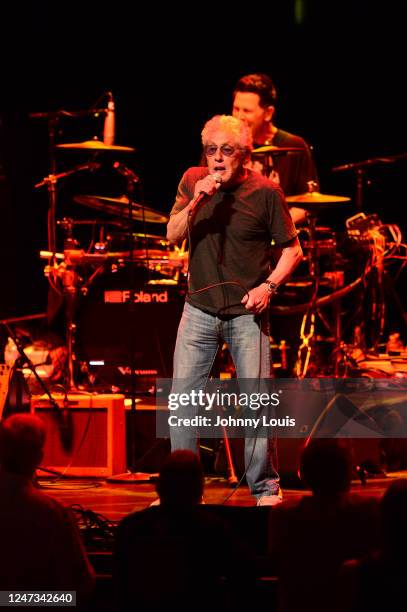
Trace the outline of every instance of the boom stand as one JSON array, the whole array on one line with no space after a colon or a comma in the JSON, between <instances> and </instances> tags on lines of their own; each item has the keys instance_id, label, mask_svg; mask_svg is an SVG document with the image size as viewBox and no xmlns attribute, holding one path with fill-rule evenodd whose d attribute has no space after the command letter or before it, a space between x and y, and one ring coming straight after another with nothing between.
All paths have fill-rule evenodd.
<instances>
[{"instance_id":1,"label":"boom stand","mask_svg":"<svg viewBox=\"0 0 407 612\"><path fill-rule=\"evenodd\" d=\"M70 452L72 445L72 432L69 421L66 421L64 413L64 409L61 409L56 401L53 397L45 382L41 378L36 371L36 367L25 352L18 337L9 325L12 320L2 320L0 322L5 328L7 333L11 338L15 344L20 355L19 361L20 361L22 367L26 365L31 371L39 385L48 399L50 403L57 421L62 445L65 451Z\"/></svg>"}]
</instances>

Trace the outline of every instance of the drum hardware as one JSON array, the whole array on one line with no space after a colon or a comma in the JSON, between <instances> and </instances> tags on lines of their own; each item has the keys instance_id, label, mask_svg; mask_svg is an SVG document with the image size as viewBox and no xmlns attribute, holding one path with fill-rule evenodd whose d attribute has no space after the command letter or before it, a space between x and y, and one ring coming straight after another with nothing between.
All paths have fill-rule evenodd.
<instances>
[{"instance_id":1,"label":"drum hardware","mask_svg":"<svg viewBox=\"0 0 407 612\"><path fill-rule=\"evenodd\" d=\"M385 156L377 157L357 162L348 163L343 165L336 166L332 168L332 171L335 172L351 170L368 167L374 165L392 163L403 160L407 159L407 153L403 153L390 156Z\"/></svg>"},{"instance_id":2,"label":"drum hardware","mask_svg":"<svg viewBox=\"0 0 407 612\"><path fill-rule=\"evenodd\" d=\"M383 224L376 213L367 215L362 212L346 220L346 226L348 237L359 243L364 243L373 244L376 238L380 238L379 234L381 235L387 244L393 243L397 247L401 245L402 236L399 227L393 224Z\"/></svg>"},{"instance_id":3,"label":"drum hardware","mask_svg":"<svg viewBox=\"0 0 407 612\"><path fill-rule=\"evenodd\" d=\"M102 142L96 139L77 143L67 143L55 145L55 138L56 126L60 117L66 115L65 111L49 114L34 115L50 119L50 129L51 173L34 187L38 188L47 185L49 194L48 231L48 250L41 253L42 257L50 255L48 264L45 269L45 274L48 278L51 286L65 299L67 362L66 384L69 391L75 388L73 367L74 357L74 339L75 329L74 316L77 303L78 292L86 293L88 284L99 272L97 268L85 285L78 273L78 266L86 266L90 265L103 266L108 261L118 261L123 253L109 255L105 238L105 224L100 224L98 239L94 247L96 253L87 253L83 250L78 248L78 243L73 236L73 229L75 225L87 225L88 221L61 220L60 225L65 233L63 257L56 256L56 222L55 218L56 204L56 185L58 181L77 172L87 170L93 171L99 168L100 164L94 161L77 166L71 170L56 174L55 149L97 152L134 152L133 148L114 145L111 137L115 128L112 122L111 102L107 108L102 111L106 114L105 129L105 135L109 132ZM129 197L111 203L113 208L110 212L120 217L125 217L124 206L133 207ZM128 182L135 182L138 177L128 168L116 161L114 166L117 171L127 177ZM145 220L151 220L152 215L147 215L142 206L138 205L138 215L129 217L130 221L135 219ZM153 220L157 222L164 222L168 219L156 214ZM117 221L116 225L123 227L123 221ZM88 113L81 113L72 116L83 116ZM62 290L57 287L57 278ZM128 184L128 194L132 193ZM98 207L103 211L103 205ZM89 114L96 114L93 110ZM113 97L109 94L110 101Z\"/></svg>"},{"instance_id":4,"label":"drum hardware","mask_svg":"<svg viewBox=\"0 0 407 612\"><path fill-rule=\"evenodd\" d=\"M316 251L317 257L321 255L334 255L336 251L337 245L336 239L332 238L328 238L326 239L316 239L313 241L305 240L301 241L302 248L308 252L309 252L313 249ZM314 228L317 230L320 228Z\"/></svg>"},{"instance_id":5,"label":"drum hardware","mask_svg":"<svg viewBox=\"0 0 407 612\"><path fill-rule=\"evenodd\" d=\"M59 144L55 146L55 129L60 113L53 114L50 120L51 173L37 187L48 185L50 201L48 219L48 249L47 254L51 253L51 257L44 271L50 280L50 284L54 287L54 280L58 280L62 288L62 293L55 284L55 288L65 299L67 358L68 368L66 382L67 391L75 388L73 366L74 358L74 345L76 326L75 317L79 294L85 294L93 281L104 269L107 261L119 262L124 253L110 255L107 251L104 226L101 230L98 241L95 247L97 253L87 253L82 249L77 249L78 245L73 236L73 223L68 221L61 224L65 234L63 260L56 256L56 224L55 220L56 202L56 185L57 181L79 170L99 168L99 164L93 163L80 166L71 171L56 175L55 150L89 151L93 153L112 152L133 152L134 148L113 145L114 129L113 95L109 94L109 106L105 111L106 117L103 142L96 139L89 141ZM128 230L130 235L128 265L130 273L129 292L129 314L134 310L134 299L137 294L135 286L135 275L136 265L141 261L134 253L134 246L132 238L132 225L133 221L167 223L168 217L135 202L134 186L139 182L138 176L128 168L116 162L113 167L127 179L127 193L125 197L111 199L101 202L99 197L91 203L87 198L85 204L128 221ZM127 330L124 343L128 349L129 361L131 373L131 428L130 432L131 448L131 471L126 475L126 480L139 481L136 473L134 425L135 411L135 353L136 345L134 319ZM78 266L86 267L94 264L98 267L86 282L78 273ZM145 250L144 272L147 276L145 282L151 281L150 262L147 242ZM161 291L153 287L154 295L167 297L168 289ZM145 297L154 297L147 292ZM146 475L142 475L142 480L146 481Z\"/></svg>"},{"instance_id":6,"label":"drum hardware","mask_svg":"<svg viewBox=\"0 0 407 612\"><path fill-rule=\"evenodd\" d=\"M362 212L351 217L346 220L346 226L348 234L351 238L357 239L362 237L367 236L370 230L374 230L380 228L382 225L377 213L368 215Z\"/></svg>"},{"instance_id":7,"label":"drum hardware","mask_svg":"<svg viewBox=\"0 0 407 612\"><path fill-rule=\"evenodd\" d=\"M51 254L45 273L49 280L51 286L59 292L52 282L57 269L56 258L56 184L62 179L81 171L96 171L101 165L97 162L93 161L73 167L73 169L56 174L56 159L55 154L56 146L55 142L58 123L62 117L69 117L76 118L86 116L98 116L99 112L108 113L108 108L101 111L90 109L85 111L68 112L63 110L49 113L34 113L29 116L33 118L48 118L49 149L50 153L50 174L34 186L36 189L46 186L48 190L48 201L49 199L47 224L48 232L48 250ZM75 269L65 268L62 279L63 289L62 293L66 299L67 339L66 337L68 357L67 364L68 370L66 375L67 391L74 387L72 362L74 325L73 320L73 314L77 290ZM75 245L68 228L67 245L71 246Z\"/></svg>"},{"instance_id":8,"label":"drum hardware","mask_svg":"<svg viewBox=\"0 0 407 612\"><path fill-rule=\"evenodd\" d=\"M179 276L179 272L184 272L187 266L187 259L188 253L178 249L178 251L165 253L161 251L152 251L148 259L145 255L145 251L133 253L133 260L130 259L130 252L105 252L89 253L82 249L65 249L63 253L54 253L55 259L60 262L64 262L65 267L79 266L100 265L108 263L122 265L127 264L131 261L146 269L154 270L165 274L169 276ZM49 259L52 255L51 251L42 250L40 253L40 259ZM148 282L154 285L157 281L152 279ZM47 267L47 273L50 274L50 267ZM163 283L167 283L167 280L161 279ZM173 279L176 284L178 279Z\"/></svg>"},{"instance_id":9,"label":"drum hardware","mask_svg":"<svg viewBox=\"0 0 407 612\"><path fill-rule=\"evenodd\" d=\"M75 270L69 263L65 264L64 262L57 264L56 251L56 221L55 217L56 207L56 184L62 179L75 174L81 171L93 171L99 168L100 164L96 162L91 162L79 165L67 171L55 175L55 159L51 157L51 173L41 181L35 185L35 188L40 188L47 185L49 197L48 222L48 246L49 262L44 271L47 278L49 279L50 285L60 293L53 282L56 275L62 279L62 293L66 302L65 312L66 320L67 367L65 379L68 390L74 389L73 366L73 341L75 326L73 321L75 304L77 291L77 276ZM73 238L72 233L72 224L67 222L65 228L67 235L65 243L74 247L76 242Z\"/></svg>"},{"instance_id":10,"label":"drum hardware","mask_svg":"<svg viewBox=\"0 0 407 612\"><path fill-rule=\"evenodd\" d=\"M393 259L402 261L402 267L407 260L406 254L407 248L403 243L400 229L395 225L384 225L377 215L367 215L359 213L346 221L347 234L351 240L362 247L369 256L363 265L363 273L353 283L339 289L334 288L334 294L317 300L317 306L321 305L323 301L344 294L364 281L364 295L369 296L369 304L361 300L359 305L361 312L359 322L354 328L354 335L352 343L347 345L343 341L336 345L334 353L337 375L339 363L344 369L343 376L349 371L354 375L363 371L367 376L372 371L376 377L382 372L384 376L390 375L405 377L405 363L394 365L390 356L378 354L382 346L382 339L385 328L387 303L391 301L398 308L402 324L407 324L407 315L394 287L392 279L385 264ZM342 273L333 281L339 286L343 285ZM374 354L367 360L368 346ZM335 336L343 335L343 330L339 327ZM335 320L340 322L340 312ZM350 320L355 324L355 317Z\"/></svg>"},{"instance_id":11,"label":"drum hardware","mask_svg":"<svg viewBox=\"0 0 407 612\"><path fill-rule=\"evenodd\" d=\"M282 370L286 371L288 366L287 352L291 347L284 338L277 344L270 335L269 339L270 347L273 356L272 361L273 365L273 369L277 369L281 368ZM276 361L274 357L274 353L278 357L280 361Z\"/></svg>"},{"instance_id":12,"label":"drum hardware","mask_svg":"<svg viewBox=\"0 0 407 612\"><path fill-rule=\"evenodd\" d=\"M58 278L62 286L62 293L65 303L66 350L67 349L65 385L67 389L72 390L76 389L74 377L74 347L76 326L75 321L75 315L79 291L83 282L82 277L78 274L74 256L70 255L76 251L66 249L63 254L63 257L59 264L54 263L53 266L47 265L44 271L46 276L52 277L52 285L56 287L56 278Z\"/></svg>"},{"instance_id":13,"label":"drum hardware","mask_svg":"<svg viewBox=\"0 0 407 612\"><path fill-rule=\"evenodd\" d=\"M67 249L62 253L55 253L55 259L60 262L63 262L65 266L79 266L97 264L102 264L109 261L116 261L120 254L102 253L88 253L83 249ZM52 254L50 251L41 250L40 253L40 259L49 259Z\"/></svg>"},{"instance_id":14,"label":"drum hardware","mask_svg":"<svg viewBox=\"0 0 407 612\"><path fill-rule=\"evenodd\" d=\"M65 249L63 253L55 253L55 265L45 267L45 274L51 276L53 285L59 279L65 299L67 360L67 376L66 383L70 389L75 389L74 364L76 360L75 351L75 337L77 329L75 321L79 295L87 296L90 288L97 277L106 272L106 264L111 264L113 274L121 268L128 268L136 264L144 276L143 285L163 285L171 286L178 285L178 278L147 279L150 270L156 274L173 276L175 269L178 276L186 263L182 260L173 264L168 258L162 260L162 251L157 252L161 258L142 259L137 257L137 253L133 254L133 260L130 259L130 253L88 253L82 249ZM84 268L84 272L95 266L97 267L86 280L78 273L78 268ZM47 251L42 251L39 256L48 259L51 253ZM123 294L131 291L131 281L129 286L123 287ZM119 302L125 302L122 297Z\"/></svg>"},{"instance_id":15,"label":"drum hardware","mask_svg":"<svg viewBox=\"0 0 407 612\"><path fill-rule=\"evenodd\" d=\"M370 185L371 181L366 178L367 169L379 165L393 163L407 159L407 153L390 156L383 156L364 160L364 161L348 163L343 165L336 166L332 168L332 172L339 172L351 170L355 172L356 176L356 188L355 205L358 210L362 210L364 202L363 193L364 184Z\"/></svg>"},{"instance_id":16,"label":"drum hardware","mask_svg":"<svg viewBox=\"0 0 407 612\"><path fill-rule=\"evenodd\" d=\"M336 251L336 240L330 239L321 242L316 238L317 226L317 214L326 207L330 207L350 201L348 197L323 194L315 191L315 182L309 181L308 185L309 189L308 193L287 197L287 201L307 209L307 223L306 232L308 236L306 243L308 254L309 275L313 288L313 294L304 314L300 330L300 343L297 354L296 375L300 378L305 378L312 353L317 315L335 340L334 356L335 354L334 375L337 376L339 371L339 358L337 350L341 341L341 303L339 298L333 302L333 324L331 325L326 319L318 306L318 288L323 285L335 288L343 286L344 278L343 272L339 270L321 274L320 265L320 256L324 252L335 257Z\"/></svg>"},{"instance_id":17,"label":"drum hardware","mask_svg":"<svg viewBox=\"0 0 407 612\"><path fill-rule=\"evenodd\" d=\"M108 197L93 195L76 195L73 201L91 208L111 214L123 219L128 219L128 214L129 200L127 196L112 197ZM168 216L144 205L134 202L132 205L131 221L139 221L153 223L167 223Z\"/></svg>"},{"instance_id":18,"label":"drum hardware","mask_svg":"<svg viewBox=\"0 0 407 612\"><path fill-rule=\"evenodd\" d=\"M75 219L68 217L70 218L64 218L61 220L57 220L57 225L62 227L66 231L72 231L75 226L87 225L92 226L99 226L103 227L107 225L111 225L119 227L126 227L126 224L119 220L112 219L108 220L100 218L84 219Z\"/></svg>"},{"instance_id":19,"label":"drum hardware","mask_svg":"<svg viewBox=\"0 0 407 612\"><path fill-rule=\"evenodd\" d=\"M386 268L386 262L393 260L401 260L403 267L407 259L406 255L407 247L403 243L400 228L393 224L383 224L377 214L369 215L360 213L346 220L347 233L351 240L362 247L368 254L367 266L369 271L367 275L372 303L362 323L365 346L372 345L374 352L378 352L385 325L387 302L391 301L399 310L401 322L405 326L407 322L407 314L394 286L393 281ZM366 336L370 332L369 342Z\"/></svg>"},{"instance_id":20,"label":"drum hardware","mask_svg":"<svg viewBox=\"0 0 407 612\"><path fill-rule=\"evenodd\" d=\"M186 251L186 241L179 247L172 243L162 236L140 233L133 233L131 240L133 244L133 260L144 265L161 272L177 281L187 273L188 261L188 251ZM109 233L107 237L108 247L108 252L112 255L116 255L121 261L128 262L130 259L129 242L129 236L125 233Z\"/></svg>"},{"instance_id":21,"label":"drum hardware","mask_svg":"<svg viewBox=\"0 0 407 612\"><path fill-rule=\"evenodd\" d=\"M49 199L48 222L48 249L51 253L55 253L56 249L56 222L55 218L56 206L56 186L59 180L60 180L81 171L93 171L99 168L100 164L96 162L90 162L76 166L70 170L56 174L55 173L55 160L51 159L51 173L41 181L35 184L33 188L38 189L44 186L47 186Z\"/></svg>"},{"instance_id":22,"label":"drum hardware","mask_svg":"<svg viewBox=\"0 0 407 612\"><path fill-rule=\"evenodd\" d=\"M342 288L328 295L316 299L315 306L320 309L332 303L337 299L341 299L352 291L364 281L369 270L364 274ZM309 302L307 302L291 306L279 305L271 303L270 308L272 314L280 315L295 314L303 314L309 307Z\"/></svg>"},{"instance_id":23,"label":"drum hardware","mask_svg":"<svg viewBox=\"0 0 407 612\"><path fill-rule=\"evenodd\" d=\"M292 154L297 154L303 152L303 149L298 147L280 147L272 145L265 145L260 147L253 150L251 154L255 161L259 161L263 166L262 172L265 176L269 176L272 171L274 166L273 159L276 156Z\"/></svg>"},{"instance_id":24,"label":"drum hardware","mask_svg":"<svg viewBox=\"0 0 407 612\"><path fill-rule=\"evenodd\" d=\"M145 249L153 244L153 248L162 250L163 251L168 251L171 245L170 241L163 236L141 232L132 233L132 241L135 249ZM109 232L107 239L109 246L109 250L119 252L119 251L123 252L129 249L129 238L128 233L120 232Z\"/></svg>"},{"instance_id":25,"label":"drum hardware","mask_svg":"<svg viewBox=\"0 0 407 612\"><path fill-rule=\"evenodd\" d=\"M86 295L89 287L98 275L102 273L107 262L116 263L122 254L101 253L88 253L82 249L72 249L64 249L64 253L57 253L53 254L49 251L40 251L40 257L48 259L53 255L54 263L46 266L44 270L45 275L49 277L52 284L59 292L56 282L59 279L65 301L66 336L67 362L65 383L70 390L76 389L74 371L75 354L74 350L76 327L75 316L79 295ZM79 267L97 266L95 271L85 280L78 273ZM69 232L71 226L68 222L64 228ZM72 238L70 238L64 242L72 242Z\"/></svg>"},{"instance_id":26,"label":"drum hardware","mask_svg":"<svg viewBox=\"0 0 407 612\"><path fill-rule=\"evenodd\" d=\"M70 111L61 109L57 111L43 112L31 113L29 115L30 118L41 119L47 119L50 121L60 120L62 118L79 118L92 117L97 118L101 115L107 114L108 110L107 108L93 108L89 109L76 111Z\"/></svg>"},{"instance_id":27,"label":"drum hardware","mask_svg":"<svg viewBox=\"0 0 407 612\"><path fill-rule=\"evenodd\" d=\"M58 111L30 113L30 118L35 119L48 119L48 136L50 156L50 174L34 187L38 188L46 184L48 191L49 197L48 220L47 224L48 230L48 250L55 254L56 248L56 184L58 180L75 172L86 169L96 169L93 162L79 166L70 171L56 175L56 159L55 155L56 147L56 136L59 123L62 118L76 118L91 117L96 118L103 114L108 116L110 110L109 105L104 108L92 108L83 110L69 111L62 109ZM112 97L110 93L106 92L98 99L97 104L108 94L110 102ZM84 149L98 150L94 144L89 147L80 147Z\"/></svg>"}]
</instances>

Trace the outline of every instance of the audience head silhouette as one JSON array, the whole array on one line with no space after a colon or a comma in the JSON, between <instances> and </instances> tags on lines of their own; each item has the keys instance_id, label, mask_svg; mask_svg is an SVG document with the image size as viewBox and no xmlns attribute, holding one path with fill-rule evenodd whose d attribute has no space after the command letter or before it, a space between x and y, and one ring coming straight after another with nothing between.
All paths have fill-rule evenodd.
<instances>
[{"instance_id":1,"label":"audience head silhouette","mask_svg":"<svg viewBox=\"0 0 407 612\"><path fill-rule=\"evenodd\" d=\"M352 470L352 465L350 453L347 447L341 442L337 440L325 439L315 439L310 442L303 451L301 459L301 477L311 489L314 494L325 495L333 495L346 492L350 489Z\"/></svg>"},{"instance_id":2,"label":"audience head silhouette","mask_svg":"<svg viewBox=\"0 0 407 612\"><path fill-rule=\"evenodd\" d=\"M406 526L407 508L407 480L398 480L390 485L383 497L381 501L381 519L385 550L392 556L404 558L407 544Z\"/></svg>"},{"instance_id":3,"label":"audience head silhouette","mask_svg":"<svg viewBox=\"0 0 407 612\"><path fill-rule=\"evenodd\" d=\"M161 469L157 485L157 491L160 497L161 505L174 506L191 506L201 503L203 494L204 482L204 478L202 466L197 455L191 451L185 450L178 450L170 454Z\"/></svg>"},{"instance_id":4,"label":"audience head silhouette","mask_svg":"<svg viewBox=\"0 0 407 612\"><path fill-rule=\"evenodd\" d=\"M0 424L0 463L2 470L15 474L25 475L31 477L34 472L37 465L41 462L43 455L43 448L45 441L45 428L43 422L36 416L29 414L16 414L4 420Z\"/></svg>"}]
</instances>

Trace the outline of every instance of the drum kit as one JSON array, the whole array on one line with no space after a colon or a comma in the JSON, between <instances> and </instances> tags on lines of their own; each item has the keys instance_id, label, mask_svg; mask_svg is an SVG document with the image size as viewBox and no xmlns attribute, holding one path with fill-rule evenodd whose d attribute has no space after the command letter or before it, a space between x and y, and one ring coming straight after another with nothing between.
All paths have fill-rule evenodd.
<instances>
[{"instance_id":1,"label":"drum kit","mask_svg":"<svg viewBox=\"0 0 407 612\"><path fill-rule=\"evenodd\" d=\"M104 134L104 141L97 139L55 144L55 123L63 111L56 113L40 113L31 116L49 119L50 125L51 173L34 187L47 187L49 195L48 228L48 250L40 251L40 257L47 260L45 271L52 292L61 296L64 308L67 362L63 385L69 391L77 389L78 377L82 376L85 385L94 382L97 366L105 366L105 389L114 390L130 384L125 374L132 368L143 382L138 392L152 387L154 376L171 376L170 367L178 319L181 313L188 262L188 255L184 244L180 247L171 244L160 232L168 220L168 216L135 200L135 189L140 179L130 167L116 161L112 165L113 169L126 178L127 194L114 197L99 195L73 195L73 203L93 211L98 215L89 219L67 217L56 219L56 186L60 180L83 171L94 171L100 168L100 154L104 156L133 153L135 148L115 144ZM65 172L56 173L55 155L58 151L89 154L90 161ZM83 247L77 232L86 232L89 227L92 234ZM62 231L63 249L57 250L57 227ZM147 232L147 223L160 228L158 232ZM113 367L123 375L110 376Z\"/></svg>"},{"instance_id":2,"label":"drum kit","mask_svg":"<svg viewBox=\"0 0 407 612\"><path fill-rule=\"evenodd\" d=\"M277 335L272 346L277 352L275 356L287 373L301 378L307 375L344 375L347 371L348 357L355 347L351 344L346 345L345 327L349 327L349 321L344 320L343 299L356 288L370 282L371 304L366 305L364 295L354 298L353 308L370 322L361 324L367 337L369 323L373 321L370 342L366 341L376 353L385 328L385 298L383 288L383 257L402 246L398 228L394 231L381 223L376 214L366 217L362 212L347 220L345 236L353 242L353 254L348 252L338 239L338 233L331 228L318 225L318 220L325 212L344 207L352 200L348 197L317 192L317 184L310 180L307 192L286 197L287 204L306 210L306 224L299 229L299 236L304 254L303 263L281 290L280 296L271 303L271 314L287 316L287 325L279 325ZM369 159L332 168L332 172L355 171L356 181L355 205L360 211L363 207L363 187L365 183L365 174L370 167L406 160L407 154ZM291 147L280 148L268 145L254 150L254 159L260 159L266 175L274 164L273 155L295 154L301 150ZM377 241L382 249L377 257ZM300 314L302 321L291 319ZM401 311L401 320L406 319L405 313ZM353 266L348 264L353 258ZM361 231L355 230L356 225Z\"/></svg>"},{"instance_id":3,"label":"drum kit","mask_svg":"<svg viewBox=\"0 0 407 612\"><path fill-rule=\"evenodd\" d=\"M338 355L338 348L341 342L341 321L340 298L332 299L333 309L331 320L323 313L318 300L321 296L321 289L331 297L344 285L344 272L335 233L331 228L317 225L318 216L325 211L350 202L350 197L324 194L317 191L315 182L309 180L307 193L286 197L288 204L306 210L306 225L300 228L298 232L304 255L303 259L304 265L300 267L286 284L282 294L282 304L271 304L271 311L277 314L303 314L300 325L291 323L296 329L297 338L292 337L285 341L285 351L292 342L297 349L296 362L289 362L289 370L293 369L296 376L302 378L307 374L316 340L328 342L333 345L332 354ZM323 337L317 335L317 318L321 321L323 326L330 335ZM335 358L334 364L330 364L333 375L338 375L338 360ZM294 305L290 307L290 298Z\"/></svg>"},{"instance_id":4,"label":"drum kit","mask_svg":"<svg viewBox=\"0 0 407 612\"><path fill-rule=\"evenodd\" d=\"M56 186L59 180L82 171L95 171L101 166L98 155L125 154L134 153L134 148L115 144L105 129L104 141L97 139L56 144L54 135L59 112L31 115L48 119L50 128L51 172L36 187L47 186L49 197L48 230L48 251L41 251L41 257L48 260L45 269L51 288L62 296L65 303L67 363L65 385L68 390L75 389L79 371L85 372L89 382L96 380L92 366L103 366L106 374L110 367L125 373L131 369L145 384L139 391L154 390L155 378L171 376L171 366L177 326L180 317L187 284L188 254L184 244L180 248L172 244L158 231L146 233L147 224L161 226L168 221L168 216L135 200L135 191L141 180L130 167L116 161L111 166L126 179L127 189L125 195L116 196L79 194L73 196L74 203L98 213L96 219L70 218L56 219ZM298 377L306 376L316 339L316 321L318 317L328 330L334 358L333 374L339 375L339 357L342 340L341 317L341 300L347 291L336 236L331 228L318 226L318 217L323 211L350 203L350 197L323 194L317 191L315 183L310 182L307 193L286 197L287 203L306 210L307 222L298 232L303 248L305 273L303 277L296 275L285 285L280 296L271 306L272 313L283 315L292 313L303 315L295 372ZM56 151L90 154L90 161L56 175ZM253 158L261 161L266 171L275 155L296 154L299 148L267 145L253 150ZM92 241L82 248L75 236L77 228L92 227ZM352 169L363 172L368 162L388 162L387 158L334 168L335 171ZM105 375L110 390L126 390L123 380ZM333 306L333 321L328 321L321 308L325 303ZM56 227L63 231L63 251L57 252ZM286 364L286 351L290 348L290 340L283 339L278 346L285 345L281 360Z\"/></svg>"},{"instance_id":5,"label":"drum kit","mask_svg":"<svg viewBox=\"0 0 407 612\"><path fill-rule=\"evenodd\" d=\"M165 224L169 218L164 214L133 200L134 185L140 180L132 170L120 163L120 169L128 178L128 194L116 197L97 195L75 195L73 199L75 203L95 211L104 218L92 219L63 219L56 222L65 233L63 254L48 252L41 255L55 260L45 268L52 286L61 284L65 298L67 345L67 379L64 383L71 389L75 388L78 369L75 365L77 361L92 380L105 380L109 386L128 391L129 378L124 375L117 377L117 371L129 374L134 352L139 391L153 390L155 377L171 375L171 361L177 326L186 289L188 251L170 244L163 235L134 231L135 224ZM307 210L307 226L299 232L303 235L304 261L308 273L302 278L293 278L287 285L287 291L295 291L296 301L304 288L313 296L304 316L297 362L297 375L305 375L311 354L313 334L305 333L308 322L314 330L316 314L321 315L320 309L315 305L319 287L323 285L336 289L343 285L343 272L336 270L337 246L335 235L330 228L317 227L317 217L321 211L351 201L348 197L328 195L317 192L314 183L309 182L309 192L287 198L288 203ZM130 147L107 144L97 139L82 142L59 144L55 148L65 151L116 153L135 151ZM91 248L79 248L73 235L75 227L90 224L98 233L98 239ZM266 160L270 156L297 152L297 148L267 146L254 150L254 156ZM334 332L330 334L336 347L340 342L340 311L338 303L335 308ZM133 344L129 342L129 332L136 325L137 329ZM321 261L329 262L325 271L321 270ZM306 352L305 363L300 369L304 348ZM157 321L165 322L157 333ZM157 354L162 355L161 364L157 362ZM287 341L284 351L291 347Z\"/></svg>"},{"instance_id":6,"label":"drum kit","mask_svg":"<svg viewBox=\"0 0 407 612\"><path fill-rule=\"evenodd\" d=\"M399 311L401 325L407 321L407 315L395 291L386 266L393 259L400 259L405 264L407 247L403 244L400 229L395 224L383 224L377 214L366 215L360 212L346 220L346 230L342 234L342 244L338 243L337 233L330 228L317 225L319 214L350 203L350 197L318 193L315 183L308 182L309 192L285 198L289 204L305 209L307 213L307 226L300 228L299 234L307 267L305 278L298 278L295 274L285 286L289 291L294 289L294 305L272 303L270 310L276 314L303 314L299 335L300 342L293 371L300 379L307 375L360 376L361 369L353 355L377 354L385 349L384 338L388 301L395 303ZM355 206L361 208L363 201L361 178L369 166L403 160L407 158L406 154L382 158L376 158L336 167L332 171L355 170L357 179ZM363 292L356 294L348 304L347 309L343 308L343 299L359 287ZM352 330L352 322L354 329L362 330L358 339L348 337ZM319 328L329 334L324 336L318 335L317 321L321 324ZM321 344L329 344L328 352L322 355ZM300 292L309 291L301 301ZM325 306L331 307L331 315L326 313ZM391 295L385 291L386 285L392 289ZM287 350L287 340L283 343ZM349 316L345 319L346 309ZM355 320L360 324L355 327Z\"/></svg>"}]
</instances>

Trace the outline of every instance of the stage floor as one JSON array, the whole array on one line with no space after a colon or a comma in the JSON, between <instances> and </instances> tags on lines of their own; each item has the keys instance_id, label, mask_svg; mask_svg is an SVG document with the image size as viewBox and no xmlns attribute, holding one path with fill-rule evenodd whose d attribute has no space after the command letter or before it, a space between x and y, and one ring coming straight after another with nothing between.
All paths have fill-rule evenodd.
<instances>
[{"instance_id":1,"label":"stage floor","mask_svg":"<svg viewBox=\"0 0 407 612\"><path fill-rule=\"evenodd\" d=\"M154 483L113 483L98 479L63 478L58 480L52 480L48 478L38 477L38 483L42 491L57 499L66 506L77 504L98 514L102 515L110 521L119 521L132 512L144 509L157 499ZM204 500L208 504L224 504L230 506L250 507L255 505L255 499L250 495L246 484L237 489L231 488L225 479L217 477L206 477ZM362 496L380 498L391 483L398 478L407 478L407 471L389 473L384 477L368 477L365 487L358 481L352 481L351 493ZM304 495L310 495L310 491L304 490L283 488L283 495L284 503L294 504ZM225 500L233 492L232 496Z\"/></svg>"}]
</instances>

